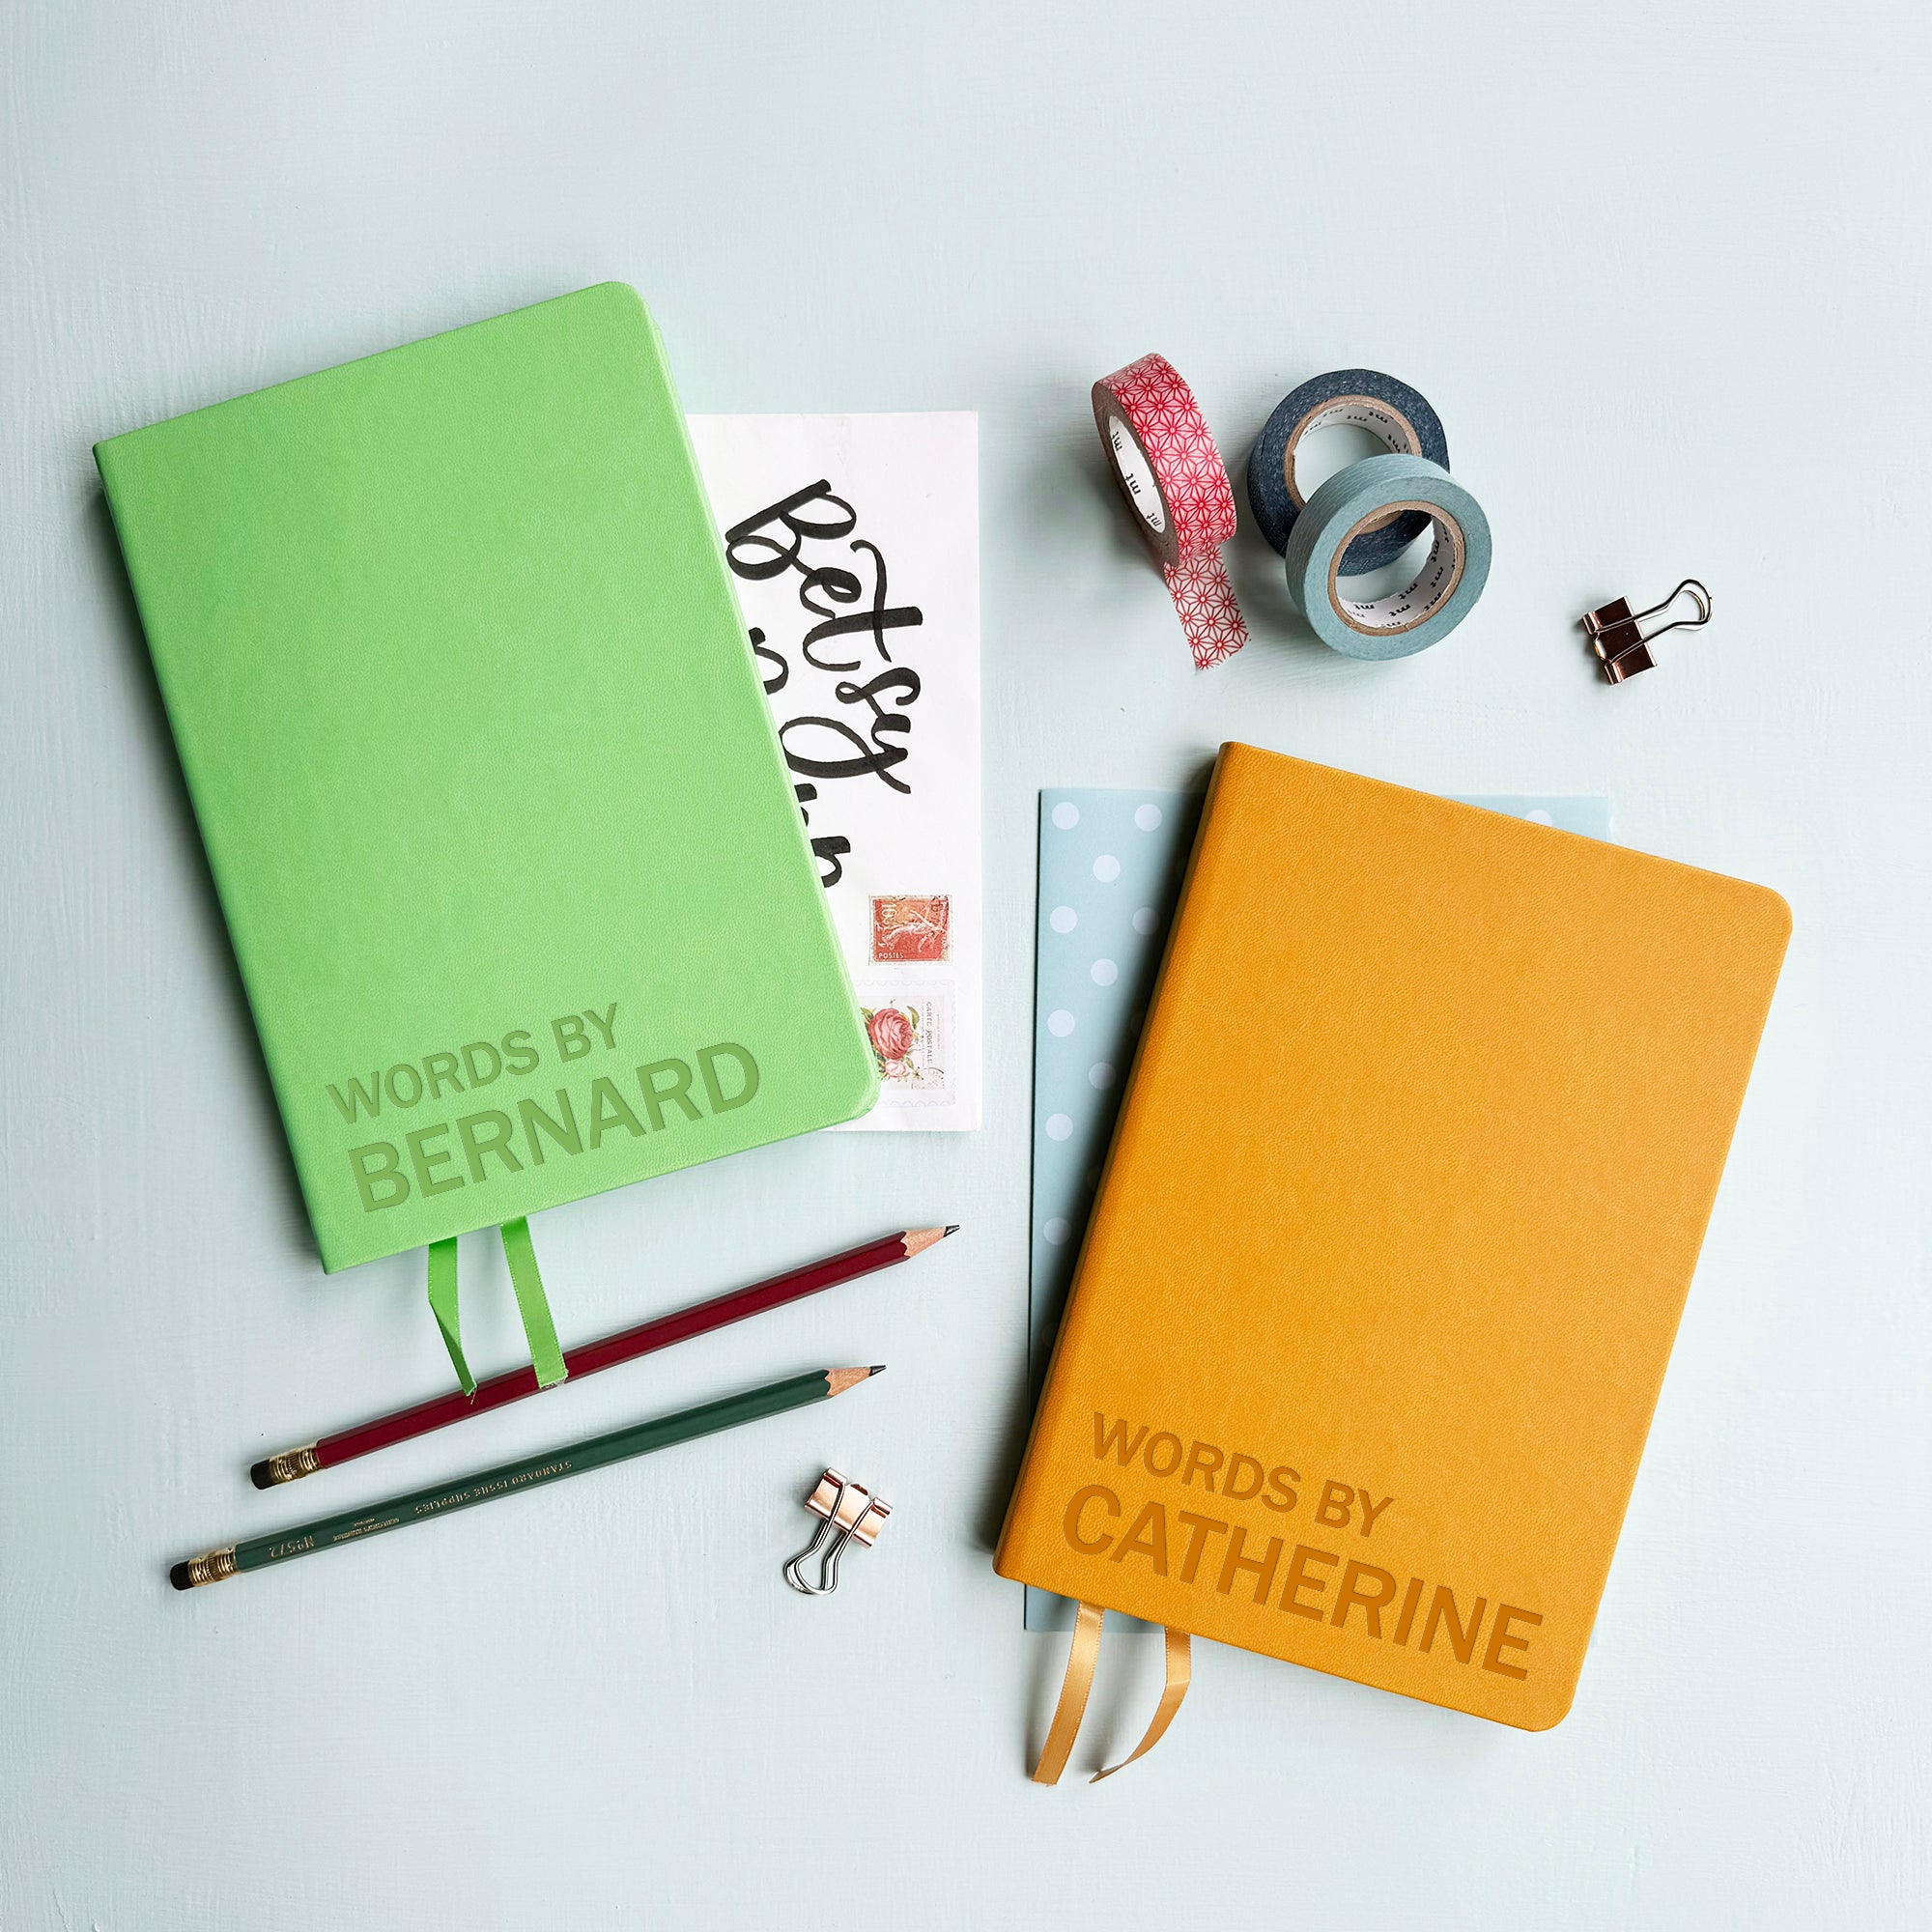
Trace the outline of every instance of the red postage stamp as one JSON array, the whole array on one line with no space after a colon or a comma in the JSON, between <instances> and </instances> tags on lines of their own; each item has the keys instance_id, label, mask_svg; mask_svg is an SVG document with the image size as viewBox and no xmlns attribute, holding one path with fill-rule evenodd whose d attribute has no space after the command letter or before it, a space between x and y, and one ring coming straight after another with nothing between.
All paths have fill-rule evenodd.
<instances>
[{"instance_id":1,"label":"red postage stamp","mask_svg":"<svg viewBox=\"0 0 1932 1932\"><path fill-rule=\"evenodd\" d=\"M945 895L872 896L871 960L878 964L939 962L949 958L950 898Z\"/></svg>"}]
</instances>

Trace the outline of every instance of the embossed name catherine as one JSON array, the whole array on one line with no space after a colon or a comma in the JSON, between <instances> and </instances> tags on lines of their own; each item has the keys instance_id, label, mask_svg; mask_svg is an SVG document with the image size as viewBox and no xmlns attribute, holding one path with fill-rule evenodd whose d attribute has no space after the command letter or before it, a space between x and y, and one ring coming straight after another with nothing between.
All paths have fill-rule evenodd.
<instances>
[{"instance_id":1,"label":"embossed name catherine","mask_svg":"<svg viewBox=\"0 0 1932 1932\"><path fill-rule=\"evenodd\" d=\"M1439 1632L1459 1665L1478 1662L1478 1640L1492 1605L1487 1596L1474 1596L1465 1619L1453 1587L1431 1582L1411 1574L1405 1588L1394 1571L1316 1545L1295 1542L1276 1599L1273 1595L1288 1539L1272 1535L1256 1550L1248 1547L1249 1526L1195 1509L1177 1509L1185 1544L1172 1556L1168 1510L1160 1498L1147 1500L1127 1523L1122 1497L1111 1484L1088 1483L1072 1491L1061 1524L1067 1546L1085 1557L1146 1564L1151 1575L1228 1595L1244 1582L1258 1605L1275 1601L1283 1612L1405 1648L1415 1633L1418 1652L1431 1653ZM1279 1515L1293 1514L1302 1501L1298 1472L1283 1463L1268 1469L1259 1458L1198 1439L1184 1452L1179 1435L1094 1413L1094 1460L1131 1469L1137 1461L1149 1475L1190 1487L1198 1475L1207 1493L1241 1503L1255 1501ZM1527 1653L1543 1614L1498 1601L1479 1661L1481 1669L1519 1681L1531 1675ZM1326 1479L1313 1516L1320 1524L1369 1538L1394 1497L1375 1502L1366 1487ZM1324 1595L1332 1583L1336 1593L1331 1605ZM1383 1612L1393 1617L1385 1635Z\"/></svg>"}]
</instances>

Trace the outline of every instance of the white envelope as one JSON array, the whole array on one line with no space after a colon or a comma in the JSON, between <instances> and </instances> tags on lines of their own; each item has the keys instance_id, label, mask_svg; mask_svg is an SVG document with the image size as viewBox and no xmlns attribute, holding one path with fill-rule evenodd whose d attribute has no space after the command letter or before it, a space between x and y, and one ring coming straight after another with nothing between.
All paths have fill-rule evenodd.
<instances>
[{"instance_id":1,"label":"white envelope","mask_svg":"<svg viewBox=\"0 0 1932 1932\"><path fill-rule=\"evenodd\" d=\"M823 880L881 1068L881 1100L847 1130L965 1130L981 1124L981 872L977 416L966 412L847 415L693 415L688 422Z\"/></svg>"}]
</instances>

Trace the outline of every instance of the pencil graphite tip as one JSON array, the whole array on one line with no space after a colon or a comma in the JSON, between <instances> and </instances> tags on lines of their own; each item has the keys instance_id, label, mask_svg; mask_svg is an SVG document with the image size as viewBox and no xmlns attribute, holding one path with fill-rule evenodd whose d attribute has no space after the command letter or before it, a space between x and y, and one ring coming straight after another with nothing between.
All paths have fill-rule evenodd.
<instances>
[{"instance_id":1,"label":"pencil graphite tip","mask_svg":"<svg viewBox=\"0 0 1932 1932\"><path fill-rule=\"evenodd\" d=\"M948 1236L958 1232L960 1224L950 1224L945 1227L942 1238Z\"/></svg>"},{"instance_id":2,"label":"pencil graphite tip","mask_svg":"<svg viewBox=\"0 0 1932 1932\"><path fill-rule=\"evenodd\" d=\"M868 1377L880 1375L885 1372L886 1365L871 1365L867 1372Z\"/></svg>"},{"instance_id":3,"label":"pencil graphite tip","mask_svg":"<svg viewBox=\"0 0 1932 1932\"><path fill-rule=\"evenodd\" d=\"M873 1367L854 1367L831 1369L824 1372L830 1396L838 1396L867 1379L883 1372L883 1364Z\"/></svg>"}]
</instances>

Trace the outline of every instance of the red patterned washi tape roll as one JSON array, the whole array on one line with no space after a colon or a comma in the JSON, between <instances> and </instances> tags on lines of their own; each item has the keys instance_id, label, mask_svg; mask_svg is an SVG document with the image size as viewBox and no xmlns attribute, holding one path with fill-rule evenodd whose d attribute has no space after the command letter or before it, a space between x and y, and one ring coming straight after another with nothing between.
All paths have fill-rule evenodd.
<instances>
[{"instance_id":1,"label":"red patterned washi tape roll","mask_svg":"<svg viewBox=\"0 0 1932 1932\"><path fill-rule=\"evenodd\" d=\"M1092 394L1095 422L1135 522L1161 566L1198 668L1207 668L1226 661L1248 640L1248 634L1218 551L1236 530L1236 509L1227 470L1199 407L1183 379L1162 355L1151 354L1094 384Z\"/></svg>"}]
</instances>

